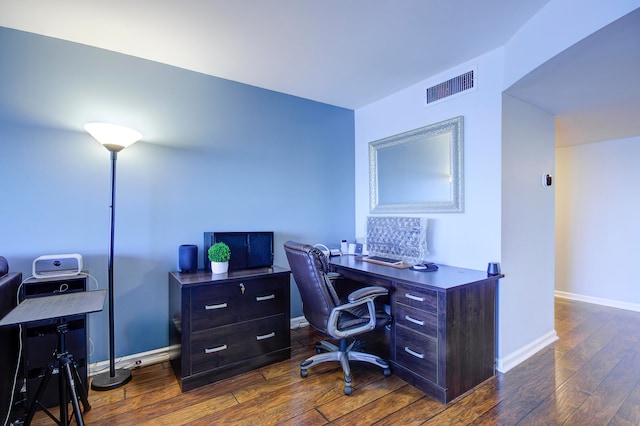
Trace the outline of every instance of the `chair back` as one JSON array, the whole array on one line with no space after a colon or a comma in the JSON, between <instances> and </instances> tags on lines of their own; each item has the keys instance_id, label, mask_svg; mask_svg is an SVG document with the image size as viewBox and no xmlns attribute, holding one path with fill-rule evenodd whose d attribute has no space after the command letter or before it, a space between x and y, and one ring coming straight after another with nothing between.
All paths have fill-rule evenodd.
<instances>
[{"instance_id":1,"label":"chair back","mask_svg":"<svg viewBox=\"0 0 640 426\"><path fill-rule=\"evenodd\" d=\"M339 300L327 276L328 264L325 255L318 249L310 245L289 241L284 244L285 250L291 271L302 298L303 310L306 319L310 325L323 333L327 333L327 325L332 309L339 304Z\"/></svg>"}]
</instances>

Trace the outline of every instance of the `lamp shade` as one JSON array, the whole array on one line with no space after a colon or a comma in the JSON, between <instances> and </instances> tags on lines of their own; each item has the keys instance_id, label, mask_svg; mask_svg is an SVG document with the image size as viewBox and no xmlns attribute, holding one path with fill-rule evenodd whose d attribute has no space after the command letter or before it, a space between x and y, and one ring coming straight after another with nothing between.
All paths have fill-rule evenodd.
<instances>
[{"instance_id":1,"label":"lamp shade","mask_svg":"<svg viewBox=\"0 0 640 426\"><path fill-rule=\"evenodd\" d=\"M90 134L108 150L114 152L118 152L127 147L140 140L143 136L140 132L120 125L105 123L88 123L84 125L85 130Z\"/></svg>"}]
</instances>

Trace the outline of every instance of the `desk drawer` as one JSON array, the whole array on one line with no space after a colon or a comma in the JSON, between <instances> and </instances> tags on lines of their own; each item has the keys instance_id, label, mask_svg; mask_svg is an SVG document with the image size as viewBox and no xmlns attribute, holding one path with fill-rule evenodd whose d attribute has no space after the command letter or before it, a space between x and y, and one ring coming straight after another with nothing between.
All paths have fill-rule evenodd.
<instances>
[{"instance_id":1,"label":"desk drawer","mask_svg":"<svg viewBox=\"0 0 640 426\"><path fill-rule=\"evenodd\" d=\"M406 285L397 282L395 292L395 298L396 302L432 313L437 313L437 292L430 290Z\"/></svg>"},{"instance_id":2,"label":"desk drawer","mask_svg":"<svg viewBox=\"0 0 640 426\"><path fill-rule=\"evenodd\" d=\"M270 317L193 333L191 350L192 368L192 374L210 370L225 365L237 362L251 357L268 353L290 346L290 333L287 322L282 314Z\"/></svg>"},{"instance_id":3,"label":"desk drawer","mask_svg":"<svg viewBox=\"0 0 640 426\"><path fill-rule=\"evenodd\" d=\"M396 340L395 355L397 363L419 375L435 383L437 380L437 341L430 337L412 331L400 325L396 324Z\"/></svg>"},{"instance_id":4,"label":"desk drawer","mask_svg":"<svg viewBox=\"0 0 640 426\"><path fill-rule=\"evenodd\" d=\"M334 268L337 272L345 278L362 283L366 284L366 286L379 286L384 287L388 289L392 286L391 280L372 275L351 270L352 269Z\"/></svg>"},{"instance_id":5,"label":"desk drawer","mask_svg":"<svg viewBox=\"0 0 640 426\"><path fill-rule=\"evenodd\" d=\"M437 338L437 318L435 314L400 304L395 304L394 319L396 324L401 325L407 328L434 338Z\"/></svg>"},{"instance_id":6,"label":"desk drawer","mask_svg":"<svg viewBox=\"0 0 640 426\"><path fill-rule=\"evenodd\" d=\"M240 280L219 285L205 285L191 289L191 328L193 332L228 324L247 321L258 318L281 313L287 311L288 295L285 285L289 286L289 281L278 278L268 278L266 279Z\"/></svg>"}]
</instances>

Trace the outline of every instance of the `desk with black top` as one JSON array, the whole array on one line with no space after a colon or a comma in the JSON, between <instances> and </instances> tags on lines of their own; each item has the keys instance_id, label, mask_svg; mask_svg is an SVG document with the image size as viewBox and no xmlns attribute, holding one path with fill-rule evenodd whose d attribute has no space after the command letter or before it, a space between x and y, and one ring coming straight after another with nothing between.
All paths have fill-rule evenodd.
<instances>
[{"instance_id":1,"label":"desk with black top","mask_svg":"<svg viewBox=\"0 0 640 426\"><path fill-rule=\"evenodd\" d=\"M495 318L496 282L504 275L488 276L486 272L442 265L434 272L423 272L365 262L353 256L340 256L329 259L332 270L351 280L385 287L390 290L391 313L393 317L390 344L390 360L394 374L441 402L447 403L493 376L495 372Z\"/></svg>"}]
</instances>

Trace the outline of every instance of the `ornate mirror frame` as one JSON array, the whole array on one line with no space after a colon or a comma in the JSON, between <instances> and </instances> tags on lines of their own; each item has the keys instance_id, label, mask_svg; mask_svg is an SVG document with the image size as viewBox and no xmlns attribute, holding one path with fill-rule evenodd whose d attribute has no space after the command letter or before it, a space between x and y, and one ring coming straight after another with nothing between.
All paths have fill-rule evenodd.
<instances>
[{"instance_id":1,"label":"ornate mirror frame","mask_svg":"<svg viewBox=\"0 0 640 426\"><path fill-rule=\"evenodd\" d=\"M369 142L370 213L405 213L464 212L463 117L459 116L400 134L375 141Z\"/></svg>"}]
</instances>

